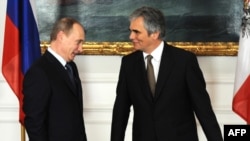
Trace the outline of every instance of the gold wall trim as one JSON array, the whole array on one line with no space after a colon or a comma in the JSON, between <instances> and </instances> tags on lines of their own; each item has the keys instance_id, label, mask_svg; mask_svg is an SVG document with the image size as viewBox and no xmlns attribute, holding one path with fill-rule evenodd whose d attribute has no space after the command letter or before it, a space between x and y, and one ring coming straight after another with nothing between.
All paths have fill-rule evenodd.
<instances>
[{"instance_id":1,"label":"gold wall trim","mask_svg":"<svg viewBox=\"0 0 250 141\"><path fill-rule=\"evenodd\" d=\"M236 56L238 51L238 42L168 42L168 44L175 45L173 46L179 47L192 52L196 54L198 56ZM130 53L134 51L133 47L131 43L132 42L85 42L83 45L83 51L80 55L125 55ZM46 42L41 42L40 46L43 54L45 50L46 50L50 43Z\"/></svg>"}]
</instances>

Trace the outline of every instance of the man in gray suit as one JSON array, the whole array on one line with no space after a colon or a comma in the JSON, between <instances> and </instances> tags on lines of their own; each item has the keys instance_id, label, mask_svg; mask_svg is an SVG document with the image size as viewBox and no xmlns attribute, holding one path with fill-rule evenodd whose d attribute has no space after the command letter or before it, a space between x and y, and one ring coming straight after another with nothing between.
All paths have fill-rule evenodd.
<instances>
[{"instance_id":1,"label":"man in gray suit","mask_svg":"<svg viewBox=\"0 0 250 141\"><path fill-rule=\"evenodd\" d=\"M23 104L23 109L26 116L25 117L24 124L28 134L30 141L87 141L85 131L83 116L83 104L81 83L76 65L73 60L78 53L82 52L82 45L85 40L85 34L83 26L77 21L71 18L62 18L56 22L52 30L51 37L51 45L45 52L42 57L35 62L27 72L24 77L23 88L24 99Z\"/></svg>"},{"instance_id":2,"label":"man in gray suit","mask_svg":"<svg viewBox=\"0 0 250 141\"><path fill-rule=\"evenodd\" d=\"M204 78L196 57L193 53L169 45L163 40L166 30L164 17L161 11L150 7L141 7L133 12L130 17L130 38L136 51L122 58L116 97L113 110L111 137L111 141L124 141L125 132L130 112L130 107L133 106L134 115L133 119L132 140L135 141L198 141L197 126L195 116L196 115L206 136L208 141L221 141L223 140L220 128L212 108L209 96L206 90L206 86ZM153 75L155 83L148 80L147 71L146 67L153 63ZM148 55L154 58L148 62ZM151 90L151 84L153 88Z\"/></svg>"}]
</instances>

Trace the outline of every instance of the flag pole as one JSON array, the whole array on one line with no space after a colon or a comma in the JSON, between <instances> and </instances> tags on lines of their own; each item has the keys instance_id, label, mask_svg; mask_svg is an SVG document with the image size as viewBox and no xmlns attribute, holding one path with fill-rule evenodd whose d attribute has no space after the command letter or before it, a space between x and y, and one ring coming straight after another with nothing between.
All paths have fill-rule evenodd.
<instances>
[{"instance_id":1,"label":"flag pole","mask_svg":"<svg viewBox=\"0 0 250 141\"><path fill-rule=\"evenodd\" d=\"M21 123L21 141L25 141L25 128Z\"/></svg>"}]
</instances>

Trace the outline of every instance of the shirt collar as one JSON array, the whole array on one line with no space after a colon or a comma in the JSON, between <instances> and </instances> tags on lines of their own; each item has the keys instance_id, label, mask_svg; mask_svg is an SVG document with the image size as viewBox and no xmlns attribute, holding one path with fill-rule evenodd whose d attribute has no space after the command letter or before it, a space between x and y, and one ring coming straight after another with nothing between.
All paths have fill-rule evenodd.
<instances>
[{"instance_id":1,"label":"shirt collar","mask_svg":"<svg viewBox=\"0 0 250 141\"><path fill-rule=\"evenodd\" d=\"M64 67L66 65L66 61L58 54L51 48L49 46L47 50L60 62Z\"/></svg>"},{"instance_id":2,"label":"shirt collar","mask_svg":"<svg viewBox=\"0 0 250 141\"><path fill-rule=\"evenodd\" d=\"M164 44L163 40L156 49L155 47L155 51L154 49L153 52L150 54L152 55L154 60L158 62L161 60L161 56L163 51ZM143 53L144 59L146 59L146 56L148 55L150 55L144 52Z\"/></svg>"}]
</instances>

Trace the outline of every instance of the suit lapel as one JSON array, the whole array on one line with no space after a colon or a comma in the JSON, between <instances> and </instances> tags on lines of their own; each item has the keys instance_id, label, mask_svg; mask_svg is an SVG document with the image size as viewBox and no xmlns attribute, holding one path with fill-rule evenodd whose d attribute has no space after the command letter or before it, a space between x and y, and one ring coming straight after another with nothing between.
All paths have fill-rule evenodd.
<instances>
[{"instance_id":1,"label":"suit lapel","mask_svg":"<svg viewBox=\"0 0 250 141\"><path fill-rule=\"evenodd\" d=\"M155 97L154 100L156 101L159 97L161 93L160 94L162 87L163 89L164 85L168 79L167 78L170 74L172 70L174 64L174 60L172 58L172 53L169 52L172 50L169 50L169 46L166 44L165 43L164 47L161 60L158 76L157 82L156 85Z\"/></svg>"},{"instance_id":2,"label":"suit lapel","mask_svg":"<svg viewBox=\"0 0 250 141\"><path fill-rule=\"evenodd\" d=\"M146 71L145 63L144 58L142 52L140 52L136 59L138 60L136 61L137 63L135 67L137 68L136 71L135 75L140 78L136 79L138 80L138 85L139 83L142 92L149 101L152 102L152 94L151 94L147 78ZM137 66L139 67L136 67Z\"/></svg>"},{"instance_id":3,"label":"suit lapel","mask_svg":"<svg viewBox=\"0 0 250 141\"><path fill-rule=\"evenodd\" d=\"M76 89L70 81L71 81L64 67L50 52L46 51L44 54L44 55L52 65L50 66L55 67L56 67L56 70L58 70L58 74L61 75L61 76L65 81L74 94L76 95L76 91L77 93Z\"/></svg>"}]
</instances>

